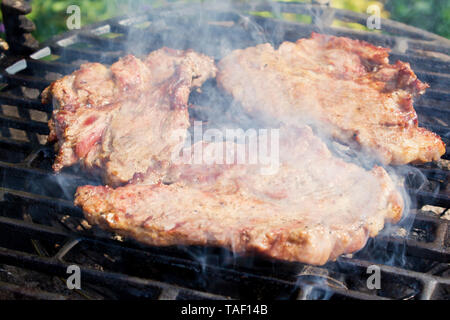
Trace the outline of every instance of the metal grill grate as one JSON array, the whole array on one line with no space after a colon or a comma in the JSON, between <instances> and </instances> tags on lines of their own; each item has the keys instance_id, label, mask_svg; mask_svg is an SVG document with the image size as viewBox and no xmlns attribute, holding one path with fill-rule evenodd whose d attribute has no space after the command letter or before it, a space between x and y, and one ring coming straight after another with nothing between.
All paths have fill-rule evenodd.
<instances>
[{"instance_id":1,"label":"metal grill grate","mask_svg":"<svg viewBox=\"0 0 450 320\"><path fill-rule=\"evenodd\" d=\"M266 260L255 257L237 257L224 249L191 247L163 248L146 247L129 240L124 241L84 223L81 211L72 205L73 194L78 185L100 183L74 169L69 169L57 176L52 174L53 150L44 142L48 130L46 122L53 106L40 104L38 95L51 81L78 68L84 60L111 63L126 53L144 54L163 46L194 49L219 59L230 50L268 41L276 45L285 40L296 40L315 31L365 40L375 44L393 48L391 58L410 62L420 79L432 86L415 105L421 125L441 135L445 143L449 146L450 134L449 126L450 41L426 32L388 20L382 20L382 27L387 33L366 32L328 26L333 19L351 22L365 23L366 16L354 13L312 5L288 3L266 4L262 3L251 6L239 5L239 11L195 6L179 6L157 10L133 18L117 18L63 34L42 45L41 50L29 57L14 57L2 62L9 67L1 73L0 113L0 172L2 176L0 211L0 296L15 297L53 299L78 298L149 298L172 299L263 298L305 299L315 298L348 299L450 299L450 223L438 215L447 216L450 203L448 150L439 163L399 169L406 174L410 194L416 207L402 225L412 226L409 234L401 234L402 224L370 241L365 249L350 257L343 257L322 267ZM8 274L9 267L22 271L42 274L42 281L63 281L69 264L76 264L82 268L83 289L72 293L63 286L18 284ZM246 14L250 11L273 11L312 15L316 24L304 24ZM374 263L381 267L382 290L368 290L366 268ZM418 209L424 205L440 206L439 214Z\"/></svg>"}]
</instances>

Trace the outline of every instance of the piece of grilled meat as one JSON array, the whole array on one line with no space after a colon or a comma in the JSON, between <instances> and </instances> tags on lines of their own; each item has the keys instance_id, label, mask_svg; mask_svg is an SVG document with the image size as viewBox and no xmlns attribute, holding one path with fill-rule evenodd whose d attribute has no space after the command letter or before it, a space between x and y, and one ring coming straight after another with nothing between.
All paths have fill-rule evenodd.
<instances>
[{"instance_id":1,"label":"piece of grilled meat","mask_svg":"<svg viewBox=\"0 0 450 320\"><path fill-rule=\"evenodd\" d=\"M334 157L323 143L314 135L309 127L302 127L281 135L280 153L281 161L278 171L271 174L261 174L261 164L228 164L225 159L218 163L216 154L226 154L235 143L212 143L198 142L191 149L201 148L208 151L203 153L203 163L173 164L163 182L155 183L150 172L150 183L145 178L117 189L101 186L82 186L77 189L75 204L81 207L90 223L150 245L204 245L223 246L240 253L256 252L274 258L320 265L343 254L356 251L364 247L368 237L373 237L383 228L385 221L397 222L402 215L403 201L393 182L381 166L368 171Z\"/></svg>"},{"instance_id":2,"label":"piece of grilled meat","mask_svg":"<svg viewBox=\"0 0 450 320\"><path fill-rule=\"evenodd\" d=\"M215 76L216 70L213 59L190 50L184 51L163 48L148 55L143 61L131 55L124 57L109 68L99 63L83 64L79 70L52 83L42 94L43 102L48 103L53 100L55 108L49 123L50 130L49 141L57 141L58 154L53 167L56 172L67 166L80 162L85 168L100 172L106 184L119 185L132 179L135 173L143 173L155 161L169 160L172 153L178 150L185 138L186 130L190 126L187 105L190 92L193 87L199 87L207 78Z\"/></svg>"},{"instance_id":3,"label":"piece of grilled meat","mask_svg":"<svg viewBox=\"0 0 450 320\"><path fill-rule=\"evenodd\" d=\"M313 33L310 39L300 39L296 42L283 42L276 51L270 44L263 44L241 50L235 50L219 62L218 84L239 101L247 112L270 122L279 121L289 124L307 123L312 125L322 132L348 144L361 148L385 164L421 163L436 160L445 152L445 146L438 135L418 126L417 115L413 107L413 98L423 94L428 85L419 81L408 63L398 61L393 65L389 64L388 57L389 49L374 46L366 42L344 38Z\"/></svg>"}]
</instances>

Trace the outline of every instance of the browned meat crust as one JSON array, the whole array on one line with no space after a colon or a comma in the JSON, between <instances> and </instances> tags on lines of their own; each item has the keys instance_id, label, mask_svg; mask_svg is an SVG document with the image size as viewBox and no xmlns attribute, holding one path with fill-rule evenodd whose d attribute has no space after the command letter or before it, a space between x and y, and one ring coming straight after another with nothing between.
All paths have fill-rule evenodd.
<instances>
[{"instance_id":1,"label":"browned meat crust","mask_svg":"<svg viewBox=\"0 0 450 320\"><path fill-rule=\"evenodd\" d=\"M189 126L187 104L191 88L200 86L207 78L215 76L216 69L212 59L192 51L180 51L164 48L152 53L143 61L131 55L124 57L109 68L98 63L83 64L79 70L51 84L42 94L43 102L47 103L53 100L55 108L49 124L50 130L49 141L57 141L58 154L53 167L55 171L79 162L87 169L94 169L102 174L106 183L116 185L129 181L135 173L145 172L153 161L167 160L185 138L183 133Z\"/></svg>"},{"instance_id":2,"label":"browned meat crust","mask_svg":"<svg viewBox=\"0 0 450 320\"><path fill-rule=\"evenodd\" d=\"M377 47L365 42L346 38L322 35L313 33L310 39L301 39L294 43L284 41L276 51L270 44L264 44L233 52L220 61L217 79L219 84L243 105L244 110L270 121L278 120L288 124L309 123L326 133L346 143L361 147L386 164L396 164L419 163L437 160L445 153L445 146L438 135L418 126L416 113L413 107L413 98L423 93L428 86L417 79L409 64L399 61L392 65L388 61L388 49Z\"/></svg>"},{"instance_id":3,"label":"browned meat crust","mask_svg":"<svg viewBox=\"0 0 450 320\"><path fill-rule=\"evenodd\" d=\"M290 131L288 135L283 135L280 153L282 162L278 172L273 175L261 175L259 165L179 165L171 167L171 180L176 182L169 185L161 183L154 184L143 181L115 189L101 186L87 186L79 187L76 194L75 204L81 207L90 223L149 244L162 246L179 244L224 246L241 253L257 252L274 258L320 265L341 255L359 250L365 245L368 237L373 237L383 228L385 221L397 222L400 218L403 208L402 198L384 169L377 167L369 171L335 158L321 141L313 135L309 127ZM201 146L202 142L195 144L193 148Z\"/></svg>"}]
</instances>

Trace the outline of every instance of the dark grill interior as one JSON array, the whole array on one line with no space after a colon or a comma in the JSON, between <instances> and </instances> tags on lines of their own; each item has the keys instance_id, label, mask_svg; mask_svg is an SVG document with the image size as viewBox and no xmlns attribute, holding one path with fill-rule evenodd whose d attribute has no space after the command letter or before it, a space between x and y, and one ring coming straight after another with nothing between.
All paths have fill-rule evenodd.
<instances>
[{"instance_id":1,"label":"dark grill interior","mask_svg":"<svg viewBox=\"0 0 450 320\"><path fill-rule=\"evenodd\" d=\"M409 61L420 79L429 83L431 87L415 105L420 124L439 134L448 146L450 141L450 90L450 41L429 33L391 21L382 20L383 33L359 31L327 26L334 19L365 24L366 16L339 10L323 10L318 6L280 3L270 6L262 4L254 7L250 11L281 11L313 16L313 24L303 24L243 14L250 9L242 6L238 12L226 9L199 8L195 6L156 10L133 18L117 18L61 35L42 45L40 51L31 57L10 57L1 63L9 68L2 72L0 82L0 131L0 169L2 180L0 191L0 298L61 299L138 298L171 299L262 298L295 299L450 299L450 220L449 150L438 163L396 168L406 179L413 206L408 217L400 225L391 227L375 239L370 240L365 249L351 256L342 257L321 267L267 260L256 257L240 257L220 248L180 247L160 248L143 246L131 240L124 240L86 224L81 211L72 205L73 195L78 185L100 183L73 168L56 175L52 175L53 147L46 145L47 122L52 106L40 104L39 94L51 81L78 68L85 60L111 63L128 52L140 55L165 46L183 49L192 48L219 59L230 50L269 41L276 45L285 40L294 41L315 31L365 40L374 44L392 48L391 60ZM80 266L82 273L82 289L73 291L66 289L67 267L72 264ZM369 290L366 285L368 265L377 264L381 270L381 290ZM193 94L191 98L201 102L203 94ZM214 83L207 83L204 91L213 90Z\"/></svg>"}]
</instances>

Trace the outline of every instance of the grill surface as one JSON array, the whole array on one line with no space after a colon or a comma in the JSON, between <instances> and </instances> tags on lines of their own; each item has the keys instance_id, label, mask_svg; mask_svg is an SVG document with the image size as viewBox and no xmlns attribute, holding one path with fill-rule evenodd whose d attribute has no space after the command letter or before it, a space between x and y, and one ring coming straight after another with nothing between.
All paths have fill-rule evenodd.
<instances>
[{"instance_id":1,"label":"grill surface","mask_svg":"<svg viewBox=\"0 0 450 320\"><path fill-rule=\"evenodd\" d=\"M128 52L140 55L165 46L183 49L192 48L219 59L232 49L268 42L278 45L282 41L308 37L312 31L356 38L393 49L391 59L409 61L420 79L432 86L415 105L421 125L441 135L445 143L449 146L450 98L450 41L429 33L392 21L382 20L381 25L384 33L358 31L328 26L333 19L365 24L366 16L350 12L302 4L280 3L270 5L258 4L251 8L241 5L239 11L193 6L165 8L131 18L117 18L61 35L42 45L41 50L29 57L14 57L2 63L9 67L1 73L0 90L0 170L2 177L0 192L0 297L55 299L80 298L139 298L184 299L252 298L312 299L450 299L450 227L447 210L450 206L449 171L449 151L439 163L396 168L406 179L413 206L408 217L398 226L392 226L375 239L370 240L365 249L352 256L346 256L321 267L267 260L256 257L240 257L220 248L180 247L159 248L143 246L131 240L124 240L86 224L81 211L72 205L73 195L78 184L99 184L73 167L58 175L52 174L53 148L45 144L45 135L49 132L46 123L53 106L40 104L39 94L51 81L78 68L83 61L111 63ZM244 14L249 11L269 11L311 15L313 24L303 24ZM69 291L65 286L66 270L71 263L80 266L82 273L82 290ZM381 271L381 290L369 290L366 285L368 265L377 264ZM440 206L437 213L425 210L424 205ZM202 101L202 94L194 94L192 99ZM215 83L207 83L205 90L211 90Z\"/></svg>"}]
</instances>

